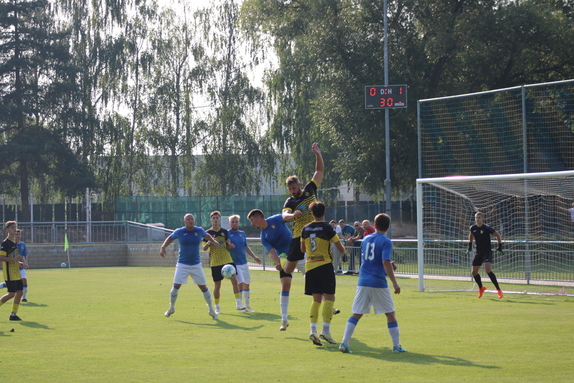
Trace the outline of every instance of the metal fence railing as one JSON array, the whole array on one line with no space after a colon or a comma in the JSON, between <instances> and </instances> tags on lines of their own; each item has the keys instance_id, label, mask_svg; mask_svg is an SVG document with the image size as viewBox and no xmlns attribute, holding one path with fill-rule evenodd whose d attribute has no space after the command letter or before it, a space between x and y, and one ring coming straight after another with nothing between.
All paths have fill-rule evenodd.
<instances>
[{"instance_id":1,"label":"metal fence railing","mask_svg":"<svg viewBox=\"0 0 574 383\"><path fill-rule=\"evenodd\" d=\"M45 244L60 245L64 244L66 234L69 243L127 243L160 242L173 231L159 226L147 225L129 221L109 221L87 222L52 222L42 223L18 222L18 226L22 231L22 241L31 244Z\"/></svg>"},{"instance_id":2,"label":"metal fence railing","mask_svg":"<svg viewBox=\"0 0 574 383\"><path fill-rule=\"evenodd\" d=\"M418 271L417 264L417 254L416 241L408 240L393 240L393 253L392 258L398 266L397 274L417 275ZM347 247L345 257L341 256L335 246L332 247L334 255L334 268L338 274L357 274L361 265L360 241L353 243L353 246ZM262 259L262 265L259 265L248 256L247 259L251 268L255 268L259 267L265 270L275 270L275 265L261 244L259 238L247 238L248 244L254 253Z\"/></svg>"}]
</instances>

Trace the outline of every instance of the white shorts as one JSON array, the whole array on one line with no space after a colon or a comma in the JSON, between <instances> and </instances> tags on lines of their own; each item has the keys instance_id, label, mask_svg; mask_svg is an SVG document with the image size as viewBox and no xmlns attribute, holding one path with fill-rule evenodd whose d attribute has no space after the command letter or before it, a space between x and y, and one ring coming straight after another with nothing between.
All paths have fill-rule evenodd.
<instances>
[{"instance_id":1,"label":"white shorts","mask_svg":"<svg viewBox=\"0 0 574 383\"><path fill-rule=\"evenodd\" d=\"M251 284L251 280L249 268L249 266L246 262L246 264L240 265L236 265L237 272L236 279L238 284L240 283Z\"/></svg>"},{"instance_id":2,"label":"white shorts","mask_svg":"<svg viewBox=\"0 0 574 383\"><path fill-rule=\"evenodd\" d=\"M356 294L352 306L352 312L356 314L369 314L372 306L375 314L383 314L390 313L395 311L392 297L389 288L377 288L361 286L357 286Z\"/></svg>"},{"instance_id":3,"label":"white shorts","mask_svg":"<svg viewBox=\"0 0 574 383\"><path fill-rule=\"evenodd\" d=\"M26 269L22 268L21 270L20 268L20 275L22 279L27 278L27 276Z\"/></svg>"},{"instance_id":4,"label":"white shorts","mask_svg":"<svg viewBox=\"0 0 574 383\"><path fill-rule=\"evenodd\" d=\"M201 263L192 266L179 263L177 263L173 282L175 284L187 284L188 277L190 276L195 284L200 285L205 285L207 284L203 269Z\"/></svg>"}]
</instances>

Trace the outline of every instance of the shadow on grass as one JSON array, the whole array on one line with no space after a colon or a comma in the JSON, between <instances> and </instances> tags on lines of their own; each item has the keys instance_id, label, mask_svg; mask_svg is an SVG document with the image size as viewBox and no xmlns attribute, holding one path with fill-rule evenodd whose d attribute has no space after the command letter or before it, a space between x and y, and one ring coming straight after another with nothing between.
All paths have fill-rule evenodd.
<instances>
[{"instance_id":1,"label":"shadow on grass","mask_svg":"<svg viewBox=\"0 0 574 383\"><path fill-rule=\"evenodd\" d=\"M474 367L488 369L499 369L499 366L493 366L477 364L469 360L448 356L429 355L412 352L400 353L393 353L391 348L375 348L368 346L360 341L352 340L350 347L353 354L346 354L349 358L358 357L362 358L367 357L377 359L383 361L409 363L423 365L443 365L457 367ZM323 341L323 346L316 346L307 338L290 337L289 339L301 341L309 344L309 347L313 347L320 351L332 353L341 353L338 349L339 343L335 344L329 344Z\"/></svg>"},{"instance_id":2,"label":"shadow on grass","mask_svg":"<svg viewBox=\"0 0 574 383\"><path fill-rule=\"evenodd\" d=\"M466 359L448 356L430 355L417 353L411 351L404 353L393 353L390 348L377 348L371 347L359 341L352 340L350 347L353 354L349 354L350 357L357 356L374 358L375 359L387 361L393 361L405 363L410 363L422 365L443 365L457 367L474 367L488 369L499 369L499 366L478 364Z\"/></svg>"},{"instance_id":3,"label":"shadow on grass","mask_svg":"<svg viewBox=\"0 0 574 383\"><path fill-rule=\"evenodd\" d=\"M39 303L29 302L30 301L22 303L21 302L21 306L24 307L31 307L29 308L38 307L48 307L48 305Z\"/></svg>"},{"instance_id":4,"label":"shadow on grass","mask_svg":"<svg viewBox=\"0 0 574 383\"><path fill-rule=\"evenodd\" d=\"M518 300L506 299L506 297L503 299L489 299L496 302L501 302L515 304L522 304L541 305L555 305L557 304L552 302L526 301Z\"/></svg>"},{"instance_id":5,"label":"shadow on grass","mask_svg":"<svg viewBox=\"0 0 574 383\"><path fill-rule=\"evenodd\" d=\"M216 328L214 327L232 330L257 331L264 326L262 325L254 326L252 327L240 326L224 321L220 315L219 320L210 322L211 323L200 322L178 321L178 322L195 326L209 328Z\"/></svg>"},{"instance_id":6,"label":"shadow on grass","mask_svg":"<svg viewBox=\"0 0 574 383\"><path fill-rule=\"evenodd\" d=\"M18 322L18 324L24 327L34 328L48 330L53 330L53 329L45 325L38 323L39 322L21 321L23 322Z\"/></svg>"}]
</instances>

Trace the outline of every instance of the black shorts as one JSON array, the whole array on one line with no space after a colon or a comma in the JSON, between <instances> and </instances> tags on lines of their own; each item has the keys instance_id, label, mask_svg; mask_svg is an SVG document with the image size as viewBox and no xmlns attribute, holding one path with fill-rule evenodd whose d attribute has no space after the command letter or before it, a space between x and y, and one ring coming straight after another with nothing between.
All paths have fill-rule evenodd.
<instances>
[{"instance_id":1,"label":"black shorts","mask_svg":"<svg viewBox=\"0 0 574 383\"><path fill-rule=\"evenodd\" d=\"M312 269L306 272L305 277L305 295L322 294L335 294L336 286L336 279L333 264L329 263Z\"/></svg>"},{"instance_id":2,"label":"black shorts","mask_svg":"<svg viewBox=\"0 0 574 383\"><path fill-rule=\"evenodd\" d=\"M10 281L5 281L6 285L7 291L11 293L15 293L18 291L22 291L23 289L23 283L21 279L20 280Z\"/></svg>"},{"instance_id":3,"label":"black shorts","mask_svg":"<svg viewBox=\"0 0 574 383\"><path fill-rule=\"evenodd\" d=\"M492 261L492 251L488 251L487 253L475 253L475 256L472 262L472 266L480 266L484 263L491 263Z\"/></svg>"},{"instance_id":4,"label":"black shorts","mask_svg":"<svg viewBox=\"0 0 574 383\"><path fill-rule=\"evenodd\" d=\"M224 279L221 273L222 267L226 265L224 264L225 265L213 266L211 267L212 277L213 281L216 282L220 281ZM233 263L227 263L233 265L237 274L237 268L235 264Z\"/></svg>"},{"instance_id":5,"label":"black shorts","mask_svg":"<svg viewBox=\"0 0 574 383\"><path fill-rule=\"evenodd\" d=\"M292 239L289 249L289 254L288 252L287 260L291 262L297 262L304 259L305 254L301 250L301 239L302 238L298 237Z\"/></svg>"},{"instance_id":6,"label":"black shorts","mask_svg":"<svg viewBox=\"0 0 574 383\"><path fill-rule=\"evenodd\" d=\"M280 275L280 279L286 277L292 278L292 274L290 274L286 273L282 270L279 271Z\"/></svg>"}]
</instances>

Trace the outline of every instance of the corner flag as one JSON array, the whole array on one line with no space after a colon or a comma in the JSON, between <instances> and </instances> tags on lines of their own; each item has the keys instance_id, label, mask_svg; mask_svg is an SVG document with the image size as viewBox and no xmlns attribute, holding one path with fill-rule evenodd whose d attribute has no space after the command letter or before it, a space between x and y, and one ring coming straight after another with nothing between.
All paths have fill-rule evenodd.
<instances>
[{"instance_id":1,"label":"corner flag","mask_svg":"<svg viewBox=\"0 0 574 383\"><path fill-rule=\"evenodd\" d=\"M68 251L67 250L69 247L68 239L67 234L68 233L65 233L64 244L64 251Z\"/></svg>"}]
</instances>

